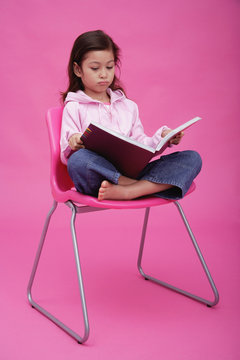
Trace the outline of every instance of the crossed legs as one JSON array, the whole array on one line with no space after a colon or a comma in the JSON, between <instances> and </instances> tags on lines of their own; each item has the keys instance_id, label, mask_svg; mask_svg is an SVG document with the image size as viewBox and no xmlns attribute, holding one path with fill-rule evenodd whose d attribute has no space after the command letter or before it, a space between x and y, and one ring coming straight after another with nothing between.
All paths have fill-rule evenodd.
<instances>
[{"instance_id":1,"label":"crossed legs","mask_svg":"<svg viewBox=\"0 0 240 360\"><path fill-rule=\"evenodd\" d=\"M81 149L72 154L68 161L68 171L77 190L82 193L98 197L99 200L129 200L148 195L162 193L162 197L176 199L182 198L188 190L192 182L201 169L202 162L199 154L194 151L186 151L171 153L149 163L143 170L137 180L121 175L114 165L104 158L97 154L86 149Z\"/></svg>"}]
</instances>

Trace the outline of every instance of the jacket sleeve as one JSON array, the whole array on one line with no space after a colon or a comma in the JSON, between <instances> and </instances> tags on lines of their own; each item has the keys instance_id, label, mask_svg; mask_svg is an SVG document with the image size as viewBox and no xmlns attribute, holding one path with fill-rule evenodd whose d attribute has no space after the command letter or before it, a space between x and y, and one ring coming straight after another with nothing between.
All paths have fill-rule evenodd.
<instances>
[{"instance_id":1,"label":"jacket sleeve","mask_svg":"<svg viewBox=\"0 0 240 360\"><path fill-rule=\"evenodd\" d=\"M138 106L135 103L135 108L133 114L133 121L132 125L131 134L130 136L137 141L146 145L156 148L162 138L162 132L166 129L168 129L168 127L164 125L158 129L152 137L147 136L144 132L144 129L140 119L139 116Z\"/></svg>"},{"instance_id":2,"label":"jacket sleeve","mask_svg":"<svg viewBox=\"0 0 240 360\"><path fill-rule=\"evenodd\" d=\"M70 137L75 134L78 133L82 133L81 128L78 107L78 103L74 102L70 102L65 105L63 112L62 119L61 134L60 141L61 157L61 161L65 164L67 164L67 160L72 150L71 149L68 142Z\"/></svg>"}]
</instances>

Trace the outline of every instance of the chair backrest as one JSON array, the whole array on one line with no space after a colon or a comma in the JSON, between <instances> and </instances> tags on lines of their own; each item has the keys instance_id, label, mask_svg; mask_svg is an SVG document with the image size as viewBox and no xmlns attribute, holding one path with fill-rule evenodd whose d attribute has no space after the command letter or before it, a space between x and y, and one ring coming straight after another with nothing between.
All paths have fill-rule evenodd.
<instances>
[{"instance_id":1,"label":"chair backrest","mask_svg":"<svg viewBox=\"0 0 240 360\"><path fill-rule=\"evenodd\" d=\"M60 140L61 126L63 107L56 107L48 110L46 115L46 119L49 137L50 146L51 154L51 170L50 177L51 187L53 195L69 190L74 186L72 181L67 171L67 167L61 162L60 157Z\"/></svg>"}]
</instances>

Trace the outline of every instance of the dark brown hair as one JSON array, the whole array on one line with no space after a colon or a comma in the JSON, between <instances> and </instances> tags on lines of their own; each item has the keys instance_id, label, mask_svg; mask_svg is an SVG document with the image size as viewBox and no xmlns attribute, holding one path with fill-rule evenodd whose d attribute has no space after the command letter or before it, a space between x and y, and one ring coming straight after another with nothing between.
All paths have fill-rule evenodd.
<instances>
[{"instance_id":1,"label":"dark brown hair","mask_svg":"<svg viewBox=\"0 0 240 360\"><path fill-rule=\"evenodd\" d=\"M62 99L64 101L66 97L68 92L75 92L79 90L84 90L84 86L82 82L81 78L77 77L74 72L73 67L75 61L81 68L82 61L84 60L86 53L90 51L103 50L112 50L114 57L115 65L119 67L120 61L119 57L120 53L119 47L113 42L112 38L105 33L101 30L92 31L86 32L82 34L75 40L71 53L68 65L68 71L69 83L66 92L61 93ZM109 87L113 90L117 90L119 89L124 92L119 80L115 75L112 83Z\"/></svg>"}]
</instances>

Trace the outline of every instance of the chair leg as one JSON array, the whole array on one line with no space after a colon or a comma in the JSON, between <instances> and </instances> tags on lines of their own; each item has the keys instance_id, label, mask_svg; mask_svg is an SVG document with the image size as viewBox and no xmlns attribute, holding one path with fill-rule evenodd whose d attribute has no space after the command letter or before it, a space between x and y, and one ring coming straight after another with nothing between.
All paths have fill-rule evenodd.
<instances>
[{"instance_id":1,"label":"chair leg","mask_svg":"<svg viewBox=\"0 0 240 360\"><path fill-rule=\"evenodd\" d=\"M144 247L145 238L150 208L146 208L143 226L140 246L137 265L138 269L141 274L145 279L150 280L167 288L205 304L209 307L216 305L219 301L219 295L213 280L207 266L199 247L191 229L182 208L177 200L174 204L175 204L179 212L188 232L190 238L193 244L195 249L203 268L212 289L214 296L214 300L212 301L203 298L171 285L165 282L159 280L151 276L146 274L143 270L141 265Z\"/></svg>"},{"instance_id":2,"label":"chair leg","mask_svg":"<svg viewBox=\"0 0 240 360\"><path fill-rule=\"evenodd\" d=\"M84 290L79 257L77 242L76 237L75 224L76 210L75 206L71 203L72 214L71 221L71 229L74 251L75 258L77 267L77 272L79 284L82 306L84 322L84 334L82 338L75 332L46 310L43 308L33 300L31 292L38 265L42 251L47 232L51 217L57 206L57 203L54 199L54 203L47 216L45 222L40 241L36 255L33 267L28 285L27 291L28 299L33 308L37 309L41 313L53 322L80 343L84 343L88 339L89 333L89 327L87 311Z\"/></svg>"}]
</instances>

